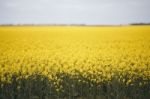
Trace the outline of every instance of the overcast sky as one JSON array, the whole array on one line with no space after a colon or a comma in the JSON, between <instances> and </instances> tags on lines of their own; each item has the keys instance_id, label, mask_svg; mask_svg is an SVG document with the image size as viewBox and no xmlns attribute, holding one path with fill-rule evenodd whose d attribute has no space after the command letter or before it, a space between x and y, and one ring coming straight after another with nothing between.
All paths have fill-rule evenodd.
<instances>
[{"instance_id":1,"label":"overcast sky","mask_svg":"<svg viewBox=\"0 0 150 99\"><path fill-rule=\"evenodd\" d=\"M150 22L150 0L0 0L0 24L10 24L8 23L17 24L32 24L30 23L37 24L124 24L136 22Z\"/></svg>"}]
</instances>

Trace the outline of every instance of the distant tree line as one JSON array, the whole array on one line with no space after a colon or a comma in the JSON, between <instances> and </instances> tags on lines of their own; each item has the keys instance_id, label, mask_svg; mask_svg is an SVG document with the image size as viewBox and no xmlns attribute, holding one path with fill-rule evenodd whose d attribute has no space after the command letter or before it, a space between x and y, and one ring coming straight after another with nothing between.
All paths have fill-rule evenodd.
<instances>
[{"instance_id":1,"label":"distant tree line","mask_svg":"<svg viewBox=\"0 0 150 99\"><path fill-rule=\"evenodd\" d=\"M132 23L129 25L150 25L150 23Z\"/></svg>"},{"instance_id":2,"label":"distant tree line","mask_svg":"<svg viewBox=\"0 0 150 99\"><path fill-rule=\"evenodd\" d=\"M150 25L150 23L144 23L140 22L142 23L134 23L124 24L120 24L116 25L110 24L105 25L103 24L97 24L93 25L87 24L0 24L0 26L118 26L131 25Z\"/></svg>"}]
</instances>

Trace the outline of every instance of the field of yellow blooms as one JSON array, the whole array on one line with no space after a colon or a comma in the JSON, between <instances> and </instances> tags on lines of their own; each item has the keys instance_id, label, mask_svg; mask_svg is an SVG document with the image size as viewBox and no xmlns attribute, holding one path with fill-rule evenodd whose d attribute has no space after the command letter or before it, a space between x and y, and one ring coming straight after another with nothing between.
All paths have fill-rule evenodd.
<instances>
[{"instance_id":1,"label":"field of yellow blooms","mask_svg":"<svg viewBox=\"0 0 150 99\"><path fill-rule=\"evenodd\" d=\"M150 95L150 26L115 26L111 27L77 26L1 26L0 29L0 99L149 99Z\"/></svg>"}]
</instances>

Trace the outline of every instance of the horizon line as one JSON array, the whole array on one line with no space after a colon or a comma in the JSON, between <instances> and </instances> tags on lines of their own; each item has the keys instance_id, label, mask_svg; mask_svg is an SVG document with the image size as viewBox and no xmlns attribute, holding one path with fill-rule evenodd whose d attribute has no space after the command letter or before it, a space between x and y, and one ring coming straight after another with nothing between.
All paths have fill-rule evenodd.
<instances>
[{"instance_id":1,"label":"horizon line","mask_svg":"<svg viewBox=\"0 0 150 99\"><path fill-rule=\"evenodd\" d=\"M138 23L134 23L122 24L83 24L85 23L77 24L73 24L75 23L69 24L62 24L64 23L60 24L56 24L54 23L55 24L51 23L53 24L41 23L37 24L31 23L22 23L24 24L20 23L16 24L10 23L4 24L0 24L0 26L120 26L133 25L150 25L150 22L146 23L142 22L136 22Z\"/></svg>"}]
</instances>

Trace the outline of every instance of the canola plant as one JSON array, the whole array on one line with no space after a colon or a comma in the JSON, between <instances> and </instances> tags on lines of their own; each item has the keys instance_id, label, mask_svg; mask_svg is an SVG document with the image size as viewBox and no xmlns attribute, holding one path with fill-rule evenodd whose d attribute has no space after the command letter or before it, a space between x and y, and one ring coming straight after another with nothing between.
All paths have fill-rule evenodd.
<instances>
[{"instance_id":1,"label":"canola plant","mask_svg":"<svg viewBox=\"0 0 150 99\"><path fill-rule=\"evenodd\" d=\"M62 26L49 26L45 27L33 26L1 26L0 29L0 99L148 99L150 96L150 26L131 26L109 27L94 27L70 26L66 27Z\"/></svg>"}]
</instances>

